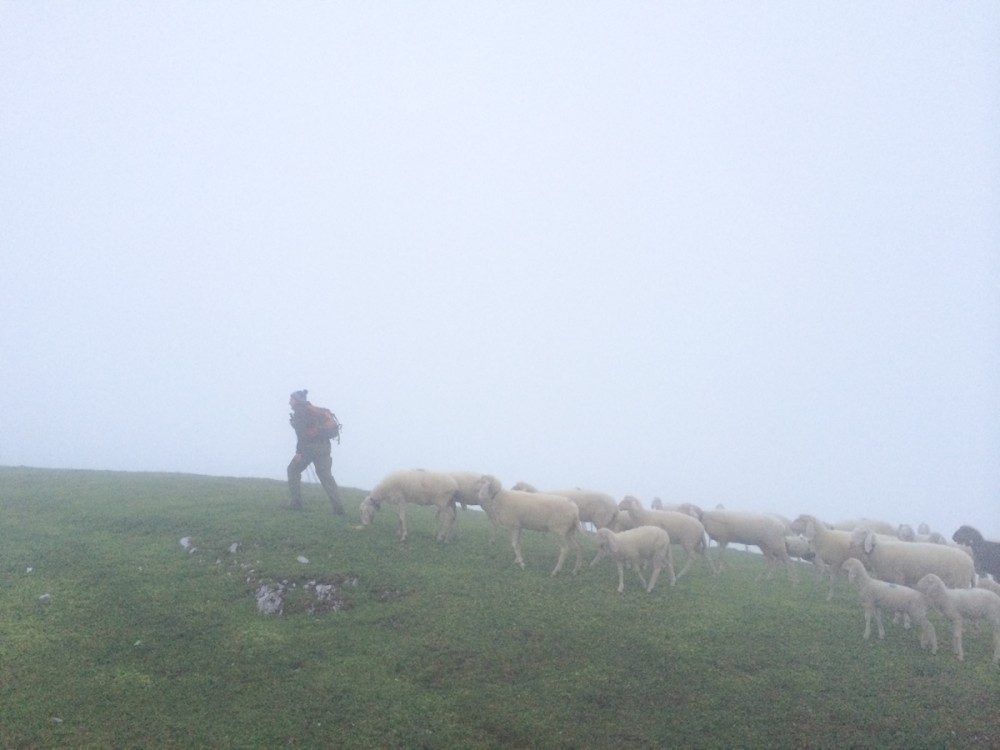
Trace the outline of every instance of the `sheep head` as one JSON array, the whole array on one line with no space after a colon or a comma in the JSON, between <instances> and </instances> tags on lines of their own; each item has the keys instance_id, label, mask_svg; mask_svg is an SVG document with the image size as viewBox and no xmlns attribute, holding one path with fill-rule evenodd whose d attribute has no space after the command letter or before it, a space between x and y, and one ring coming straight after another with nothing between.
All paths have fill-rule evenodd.
<instances>
[{"instance_id":1,"label":"sheep head","mask_svg":"<svg viewBox=\"0 0 1000 750\"><path fill-rule=\"evenodd\" d=\"M864 565L859 559L853 557L848 559L843 563L842 568L847 571L848 579L850 583L855 583L858 578L866 576L866 571Z\"/></svg>"},{"instance_id":2,"label":"sheep head","mask_svg":"<svg viewBox=\"0 0 1000 750\"><path fill-rule=\"evenodd\" d=\"M491 475L483 475L477 482L475 486L475 493L480 503L484 505L491 504L497 494L502 490L502 486L499 480L495 477Z\"/></svg>"},{"instance_id":3,"label":"sheep head","mask_svg":"<svg viewBox=\"0 0 1000 750\"><path fill-rule=\"evenodd\" d=\"M900 524L897 530L897 537L903 541L915 541L916 537L912 527L907 524Z\"/></svg>"},{"instance_id":4,"label":"sheep head","mask_svg":"<svg viewBox=\"0 0 1000 750\"><path fill-rule=\"evenodd\" d=\"M627 494L618 505L619 510L632 511L630 510L641 509L641 504L639 500L633 496Z\"/></svg>"},{"instance_id":5,"label":"sheep head","mask_svg":"<svg viewBox=\"0 0 1000 750\"><path fill-rule=\"evenodd\" d=\"M956 543L971 546L981 543L984 539L981 533L974 528L968 525L963 525L953 534L952 538Z\"/></svg>"},{"instance_id":6,"label":"sheep head","mask_svg":"<svg viewBox=\"0 0 1000 750\"><path fill-rule=\"evenodd\" d=\"M538 491L536 487L528 483L523 481L518 481L511 489L513 490L534 493Z\"/></svg>"},{"instance_id":7,"label":"sheep head","mask_svg":"<svg viewBox=\"0 0 1000 750\"><path fill-rule=\"evenodd\" d=\"M931 533L930 527L925 523L920 523L917 530L918 534L927 535Z\"/></svg>"},{"instance_id":8,"label":"sheep head","mask_svg":"<svg viewBox=\"0 0 1000 750\"><path fill-rule=\"evenodd\" d=\"M874 533L865 528L856 528L851 532L850 541L850 549L852 553L856 553L859 558L861 554L870 555L876 546L876 537Z\"/></svg>"},{"instance_id":9,"label":"sheep head","mask_svg":"<svg viewBox=\"0 0 1000 750\"><path fill-rule=\"evenodd\" d=\"M596 536L596 540L600 549L607 551L614 551L617 546L614 533L610 530L606 528L597 529Z\"/></svg>"},{"instance_id":10,"label":"sheep head","mask_svg":"<svg viewBox=\"0 0 1000 750\"><path fill-rule=\"evenodd\" d=\"M700 521L703 519L703 510L698 506L692 503L682 503L677 509L679 512L684 513L693 517Z\"/></svg>"},{"instance_id":11,"label":"sheep head","mask_svg":"<svg viewBox=\"0 0 1000 750\"><path fill-rule=\"evenodd\" d=\"M928 598L934 600L944 597L946 588L942 579L933 573L929 573L922 577L916 584L916 588Z\"/></svg>"}]
</instances>

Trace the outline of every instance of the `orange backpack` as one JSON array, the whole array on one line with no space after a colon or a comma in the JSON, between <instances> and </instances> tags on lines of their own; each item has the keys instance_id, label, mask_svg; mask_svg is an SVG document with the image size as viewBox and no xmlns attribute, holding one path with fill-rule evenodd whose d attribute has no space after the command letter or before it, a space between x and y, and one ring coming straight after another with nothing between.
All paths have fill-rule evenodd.
<instances>
[{"instance_id":1,"label":"orange backpack","mask_svg":"<svg viewBox=\"0 0 1000 750\"><path fill-rule=\"evenodd\" d=\"M339 445L342 425L334 414L328 409L311 405L312 412L318 417L318 422L316 436L321 438L332 439L337 439Z\"/></svg>"}]
</instances>

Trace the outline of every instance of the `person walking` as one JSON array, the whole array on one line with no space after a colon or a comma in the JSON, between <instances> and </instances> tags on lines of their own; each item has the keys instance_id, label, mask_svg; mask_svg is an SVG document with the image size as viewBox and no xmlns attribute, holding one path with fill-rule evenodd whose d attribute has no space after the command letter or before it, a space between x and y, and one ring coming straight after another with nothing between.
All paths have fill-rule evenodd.
<instances>
[{"instance_id":1,"label":"person walking","mask_svg":"<svg viewBox=\"0 0 1000 750\"><path fill-rule=\"evenodd\" d=\"M345 511L340 499L338 487L332 475L331 438L339 436L340 424L329 410L312 405L307 399L308 391L304 389L291 393L289 403L292 410L289 421L297 436L296 452L287 468L287 473L292 509L299 510L303 508L301 493L301 474L310 464L314 465L316 474L331 503L333 514L344 515Z\"/></svg>"}]
</instances>

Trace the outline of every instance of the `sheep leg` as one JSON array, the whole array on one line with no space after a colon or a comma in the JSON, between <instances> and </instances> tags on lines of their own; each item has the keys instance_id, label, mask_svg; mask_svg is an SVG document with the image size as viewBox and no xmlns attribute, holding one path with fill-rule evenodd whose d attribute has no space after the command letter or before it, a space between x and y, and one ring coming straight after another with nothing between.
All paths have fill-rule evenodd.
<instances>
[{"instance_id":1,"label":"sheep leg","mask_svg":"<svg viewBox=\"0 0 1000 750\"><path fill-rule=\"evenodd\" d=\"M883 624L882 613L880 608L876 607L875 610L875 616L878 629L878 635L880 639L885 639L885 630Z\"/></svg>"},{"instance_id":2,"label":"sheep leg","mask_svg":"<svg viewBox=\"0 0 1000 750\"><path fill-rule=\"evenodd\" d=\"M680 572L676 576L677 580L678 579L683 576L689 568L691 564L694 553L693 550L685 548L686 556L685 562Z\"/></svg>"},{"instance_id":3,"label":"sheep leg","mask_svg":"<svg viewBox=\"0 0 1000 750\"><path fill-rule=\"evenodd\" d=\"M437 541L447 541L453 536L457 515L455 507L452 503L439 508L437 513L439 526L444 526L438 531ZM442 521L442 514L444 517Z\"/></svg>"},{"instance_id":4,"label":"sheep leg","mask_svg":"<svg viewBox=\"0 0 1000 750\"><path fill-rule=\"evenodd\" d=\"M1000 664L1000 623L995 623L993 627L993 639L994 645L993 664Z\"/></svg>"},{"instance_id":5,"label":"sheep leg","mask_svg":"<svg viewBox=\"0 0 1000 750\"><path fill-rule=\"evenodd\" d=\"M407 536L407 530L405 518L405 514L406 502L400 502L398 506L399 523L397 531L397 535L400 541L405 541Z\"/></svg>"},{"instance_id":6,"label":"sheep leg","mask_svg":"<svg viewBox=\"0 0 1000 750\"><path fill-rule=\"evenodd\" d=\"M953 644L953 649L959 661L964 661L963 636L963 620L959 618L953 622L952 632Z\"/></svg>"},{"instance_id":7,"label":"sheep leg","mask_svg":"<svg viewBox=\"0 0 1000 750\"><path fill-rule=\"evenodd\" d=\"M652 573L648 585L646 589L647 593L651 593L656 583L665 560L664 555L658 555L653 559L652 566Z\"/></svg>"},{"instance_id":8,"label":"sheep leg","mask_svg":"<svg viewBox=\"0 0 1000 750\"><path fill-rule=\"evenodd\" d=\"M524 569L525 565L522 556L520 543L521 535L521 528L511 529L511 540L513 548L515 552L515 563Z\"/></svg>"},{"instance_id":9,"label":"sheep leg","mask_svg":"<svg viewBox=\"0 0 1000 750\"><path fill-rule=\"evenodd\" d=\"M575 532L571 532L570 539L571 544L575 550L576 555L576 559L572 574L576 576L583 562L583 553L582 546L576 536Z\"/></svg>"},{"instance_id":10,"label":"sheep leg","mask_svg":"<svg viewBox=\"0 0 1000 750\"><path fill-rule=\"evenodd\" d=\"M933 624L925 617L920 623L921 627L920 645L923 648L929 645L932 654L936 654L937 650L937 644L936 631Z\"/></svg>"},{"instance_id":11,"label":"sheep leg","mask_svg":"<svg viewBox=\"0 0 1000 750\"><path fill-rule=\"evenodd\" d=\"M616 560L617 568L618 570L619 582L617 590L621 594L624 590L624 566L622 560Z\"/></svg>"},{"instance_id":12,"label":"sheep leg","mask_svg":"<svg viewBox=\"0 0 1000 750\"><path fill-rule=\"evenodd\" d=\"M865 627L863 635L863 640L867 640L870 638L871 628L871 621L873 613L873 609L868 606L864 607L865 623Z\"/></svg>"},{"instance_id":13,"label":"sheep leg","mask_svg":"<svg viewBox=\"0 0 1000 750\"><path fill-rule=\"evenodd\" d=\"M560 541L560 551L556 565L550 575L555 576L562 568L566 556L567 556L569 549L568 541L565 538Z\"/></svg>"},{"instance_id":14,"label":"sheep leg","mask_svg":"<svg viewBox=\"0 0 1000 750\"><path fill-rule=\"evenodd\" d=\"M642 574L640 561L637 560L633 562L632 566L636 573L640 581L643 588L647 588L647 582Z\"/></svg>"},{"instance_id":15,"label":"sheep leg","mask_svg":"<svg viewBox=\"0 0 1000 750\"><path fill-rule=\"evenodd\" d=\"M761 547L761 552L764 559L765 567L764 571L759 574L756 579L758 581L762 579L769 580L773 577L774 567L775 565L773 557L768 551Z\"/></svg>"},{"instance_id":16,"label":"sheep leg","mask_svg":"<svg viewBox=\"0 0 1000 750\"><path fill-rule=\"evenodd\" d=\"M599 548L597 553L590 564L590 567L592 567L598 562L604 558L607 554L606 550Z\"/></svg>"},{"instance_id":17,"label":"sheep leg","mask_svg":"<svg viewBox=\"0 0 1000 750\"><path fill-rule=\"evenodd\" d=\"M673 556L671 546L668 546L666 552L666 560L669 577L670 585L674 587L677 578L674 567Z\"/></svg>"}]
</instances>

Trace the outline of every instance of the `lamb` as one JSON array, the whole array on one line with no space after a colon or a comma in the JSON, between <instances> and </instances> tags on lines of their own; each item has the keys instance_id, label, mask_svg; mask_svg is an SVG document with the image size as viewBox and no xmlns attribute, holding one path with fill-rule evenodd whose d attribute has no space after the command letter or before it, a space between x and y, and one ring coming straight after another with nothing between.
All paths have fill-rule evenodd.
<instances>
[{"instance_id":1,"label":"lamb","mask_svg":"<svg viewBox=\"0 0 1000 750\"><path fill-rule=\"evenodd\" d=\"M672 542L681 546L686 552L685 564L677 575L678 580L689 569L695 553L702 555L710 570L714 569L707 555L707 542L706 531L702 523L692 516L674 511L658 510L646 510L637 498L627 495L618 505L618 509L629 513L630 519L641 526L657 526L667 531Z\"/></svg>"},{"instance_id":2,"label":"lamb","mask_svg":"<svg viewBox=\"0 0 1000 750\"><path fill-rule=\"evenodd\" d=\"M962 525L951 537L957 544L966 545L972 549L976 571L981 575L989 574L995 579L1000 580L1000 543L993 541L986 540L979 531L968 525Z\"/></svg>"},{"instance_id":3,"label":"lamb","mask_svg":"<svg viewBox=\"0 0 1000 750\"><path fill-rule=\"evenodd\" d=\"M399 525L397 533L400 541L405 541L407 534L405 514L407 503L436 507L438 530L436 537L438 541L445 541L451 534L455 521L455 498L459 488L454 478L446 474L421 470L399 470L386 476L361 503L361 524L367 526L371 524L375 513L383 504L398 505Z\"/></svg>"},{"instance_id":4,"label":"lamb","mask_svg":"<svg viewBox=\"0 0 1000 750\"><path fill-rule=\"evenodd\" d=\"M851 532L851 547L852 555L864 561L874 575L882 580L912 586L926 574L933 573L939 576L952 588L969 588L974 580L973 560L960 549L944 545L915 542L887 541L873 532L860 528Z\"/></svg>"},{"instance_id":5,"label":"lamb","mask_svg":"<svg viewBox=\"0 0 1000 750\"><path fill-rule=\"evenodd\" d=\"M560 536L560 552L557 563L550 575L556 575L562 568L566 556L571 546L576 552L576 563L573 570L575 575L582 564L582 550L577 535L581 528L578 507L569 500L561 496L503 489L498 479L485 474L478 482L477 493L480 504L493 522L511 531L511 542L515 552L515 563L524 568L521 546L521 534L523 529L552 532Z\"/></svg>"},{"instance_id":6,"label":"lamb","mask_svg":"<svg viewBox=\"0 0 1000 750\"><path fill-rule=\"evenodd\" d=\"M611 557L617 564L619 581L618 592L624 592L624 565L627 561L634 570L648 593L653 590L661 570L665 565L669 573L671 587L676 583L671 548L671 539L668 532L657 526L640 526L633 529L617 533L605 528L597 530L598 553L591 563L591 567L605 556ZM651 562L652 572L648 584L642 574L641 567L647 560Z\"/></svg>"},{"instance_id":7,"label":"lamb","mask_svg":"<svg viewBox=\"0 0 1000 750\"><path fill-rule=\"evenodd\" d=\"M911 588L883 581L870 577L863 564L858 558L850 557L843 564L843 569L847 572L849 581L857 586L861 603L865 614L865 627L863 639L868 640L870 636L872 615L874 614L877 625L879 638L884 639L885 633L881 615L882 609L898 612L902 612L920 624L920 648L929 646L932 654L937 653L937 640L935 628L928 618L928 604L921 592Z\"/></svg>"},{"instance_id":8,"label":"lamb","mask_svg":"<svg viewBox=\"0 0 1000 750\"><path fill-rule=\"evenodd\" d=\"M719 548L718 562L715 568L717 574L722 571L724 551L730 542L759 547L763 555L768 568L766 576L768 580L773 574L775 565L780 562L786 565L790 581L796 583L798 579L786 549L784 539L784 525L776 519L764 514L727 510L718 506L715 510L704 511L701 515L700 519L710 539L714 540Z\"/></svg>"},{"instance_id":9,"label":"lamb","mask_svg":"<svg viewBox=\"0 0 1000 750\"><path fill-rule=\"evenodd\" d=\"M793 531L803 534L809 541L819 560L826 565L829 572L829 588L827 597L828 601L833 598L835 582L844 562L851 557L850 542L850 533L842 530L834 530L815 517L807 514L801 514L791 525Z\"/></svg>"},{"instance_id":10,"label":"lamb","mask_svg":"<svg viewBox=\"0 0 1000 750\"><path fill-rule=\"evenodd\" d=\"M959 661L964 660L963 637L963 624L965 618L984 619L992 625L994 651L992 659L994 664L1000 664L1000 595L983 588L961 589L949 589L938 575L927 574L918 581L917 588L935 608L951 621L953 648Z\"/></svg>"},{"instance_id":11,"label":"lamb","mask_svg":"<svg viewBox=\"0 0 1000 750\"><path fill-rule=\"evenodd\" d=\"M592 523L596 529L612 527L619 508L613 498L609 495L603 493L578 489L567 489L565 490L545 490L545 494L556 495L565 497L578 506L581 523ZM519 482L513 486L513 490L529 492L539 492L534 486L524 482Z\"/></svg>"}]
</instances>

